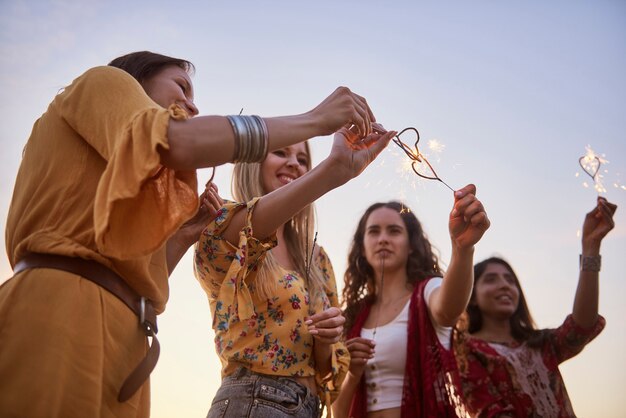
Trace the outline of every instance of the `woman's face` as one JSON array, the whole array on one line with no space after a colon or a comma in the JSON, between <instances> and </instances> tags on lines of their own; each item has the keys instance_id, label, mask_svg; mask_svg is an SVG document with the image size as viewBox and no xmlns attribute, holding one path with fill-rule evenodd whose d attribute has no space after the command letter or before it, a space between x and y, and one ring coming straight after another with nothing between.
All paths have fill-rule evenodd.
<instances>
[{"instance_id":1,"label":"woman's face","mask_svg":"<svg viewBox=\"0 0 626 418\"><path fill-rule=\"evenodd\" d=\"M384 270L391 270L406 269L408 258L411 251L409 241L409 236L404 222L398 212L390 208L382 207L373 211L368 218L365 226L364 237L364 242L365 256L369 264L378 271L384 258Z\"/></svg>"},{"instance_id":2,"label":"woman's face","mask_svg":"<svg viewBox=\"0 0 626 418\"><path fill-rule=\"evenodd\" d=\"M167 108L173 104L178 104L192 117L198 114L198 110L193 102L193 86L188 73L183 69L177 66L173 65L164 68L160 71L141 83L146 92L156 103L165 108Z\"/></svg>"},{"instance_id":3,"label":"woman's face","mask_svg":"<svg viewBox=\"0 0 626 418\"><path fill-rule=\"evenodd\" d=\"M476 278L475 293L475 302L478 306L483 316L488 316L497 319L506 319L513 315L518 306L519 300L519 290L516 285L515 279L510 271L504 265L497 263L489 263L481 276Z\"/></svg>"},{"instance_id":4,"label":"woman's face","mask_svg":"<svg viewBox=\"0 0 626 418\"><path fill-rule=\"evenodd\" d=\"M282 148L269 153L261 164L261 169L262 185L265 193L269 193L289 183L305 174L308 170L309 158L306 148L305 143L303 142Z\"/></svg>"}]
</instances>

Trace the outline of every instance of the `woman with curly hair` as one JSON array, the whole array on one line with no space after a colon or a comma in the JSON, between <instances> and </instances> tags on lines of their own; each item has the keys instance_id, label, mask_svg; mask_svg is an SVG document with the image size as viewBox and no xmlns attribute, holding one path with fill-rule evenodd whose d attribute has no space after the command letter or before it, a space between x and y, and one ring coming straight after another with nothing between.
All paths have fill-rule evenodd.
<instances>
[{"instance_id":1,"label":"woman with curly hair","mask_svg":"<svg viewBox=\"0 0 626 418\"><path fill-rule=\"evenodd\" d=\"M346 344L351 354L349 370L333 409L336 417L381 418L437 417L456 416L455 408L458 404L454 387L454 359L450 350L451 328L464 310L471 292L474 245L478 242L490 224L482 204L475 196L476 189L472 184L454 192L455 202L449 220L452 254L448 270L444 274L420 223L413 212L397 202L377 203L369 207L359 221L350 249L343 293L346 320L345 329Z\"/></svg>"}]
</instances>

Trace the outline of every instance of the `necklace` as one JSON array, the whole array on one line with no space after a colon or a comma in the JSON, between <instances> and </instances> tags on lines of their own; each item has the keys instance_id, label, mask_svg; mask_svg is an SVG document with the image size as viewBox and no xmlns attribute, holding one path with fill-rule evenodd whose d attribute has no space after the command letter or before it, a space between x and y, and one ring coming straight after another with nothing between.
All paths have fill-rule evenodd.
<instances>
[{"instance_id":1,"label":"necklace","mask_svg":"<svg viewBox=\"0 0 626 418\"><path fill-rule=\"evenodd\" d=\"M385 258L383 256L381 259L381 276L380 297L380 302L374 328L372 335L372 339L375 340L381 312L382 308L383 297L384 281L384 262Z\"/></svg>"},{"instance_id":2,"label":"necklace","mask_svg":"<svg viewBox=\"0 0 626 418\"><path fill-rule=\"evenodd\" d=\"M372 333L372 339L375 340L376 335L380 322L381 315L384 307L384 281L385 271L384 258L381 258L381 273L380 288L378 300L379 304L375 321L374 327ZM394 304L399 301L400 301L411 295L411 293L407 293L409 294L404 294L388 302L387 307ZM406 306L403 303L402 307Z\"/></svg>"}]
</instances>

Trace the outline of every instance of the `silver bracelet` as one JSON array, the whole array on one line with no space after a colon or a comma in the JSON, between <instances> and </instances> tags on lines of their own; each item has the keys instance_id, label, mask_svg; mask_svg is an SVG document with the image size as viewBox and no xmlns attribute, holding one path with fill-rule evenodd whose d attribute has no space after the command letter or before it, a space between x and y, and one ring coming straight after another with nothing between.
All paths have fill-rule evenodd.
<instances>
[{"instance_id":1,"label":"silver bracelet","mask_svg":"<svg viewBox=\"0 0 626 418\"><path fill-rule=\"evenodd\" d=\"M256 162L262 162L265 158L269 148L267 127L264 120L260 117L255 115L250 116L242 115L231 115L227 117L233 129L235 138L235 147L233 158L233 162L243 162L247 163Z\"/></svg>"},{"instance_id":2,"label":"silver bracelet","mask_svg":"<svg viewBox=\"0 0 626 418\"><path fill-rule=\"evenodd\" d=\"M579 260L580 271L599 272L601 269L601 255L593 256L585 256L581 254Z\"/></svg>"}]
</instances>

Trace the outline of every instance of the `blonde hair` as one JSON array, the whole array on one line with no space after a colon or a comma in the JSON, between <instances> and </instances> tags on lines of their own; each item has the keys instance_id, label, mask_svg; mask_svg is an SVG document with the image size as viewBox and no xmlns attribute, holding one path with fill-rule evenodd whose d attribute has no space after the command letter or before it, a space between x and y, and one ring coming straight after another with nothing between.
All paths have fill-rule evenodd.
<instances>
[{"instance_id":1,"label":"blonde hair","mask_svg":"<svg viewBox=\"0 0 626 418\"><path fill-rule=\"evenodd\" d=\"M307 279L307 257L311 260L309 268L307 285L310 297L310 307L315 306L315 302L326 289L326 284L320 268L317 263L312 262L317 255L313 248L315 225L314 206L310 204L297 213L294 217L285 223L284 230L284 241L289 249L288 253L296 270L303 278ZM239 202L250 202L253 198L265 195L267 191L263 188L261 172L261 163L236 163L234 167L231 187L234 199ZM258 295L262 298L268 298L275 292L278 276L281 268L270 250L257 274L255 285ZM311 171L311 154L308 142L304 142L307 155L307 171Z\"/></svg>"}]
</instances>

